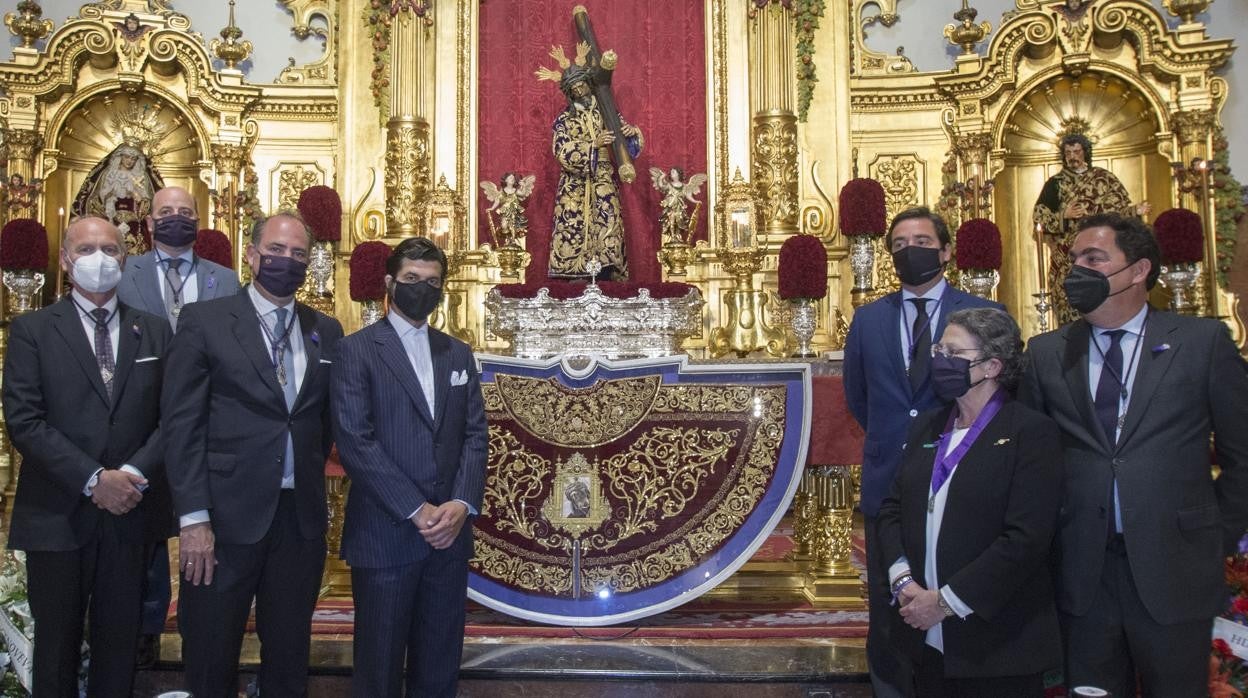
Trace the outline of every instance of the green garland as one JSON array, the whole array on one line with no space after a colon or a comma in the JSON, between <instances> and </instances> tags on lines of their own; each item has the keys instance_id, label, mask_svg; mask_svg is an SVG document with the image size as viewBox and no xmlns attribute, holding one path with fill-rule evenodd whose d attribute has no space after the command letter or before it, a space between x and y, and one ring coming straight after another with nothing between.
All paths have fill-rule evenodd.
<instances>
[{"instance_id":1,"label":"green garland","mask_svg":"<svg viewBox=\"0 0 1248 698\"><path fill-rule=\"evenodd\" d=\"M1215 219L1214 226L1217 238L1216 265L1215 273L1218 286L1223 289L1227 289L1227 277L1234 262L1239 220L1247 213L1244 203L1242 186L1232 174L1229 163L1228 143L1222 129L1218 127L1214 132L1213 142L1212 195L1215 208Z\"/></svg>"},{"instance_id":2,"label":"green garland","mask_svg":"<svg viewBox=\"0 0 1248 698\"><path fill-rule=\"evenodd\" d=\"M796 32L798 115L799 122L806 122L809 108L812 101L815 85L818 81L814 59L815 50L814 39L815 32L819 27L819 19L823 16L826 5L825 0L795 0L793 7L793 14Z\"/></svg>"}]
</instances>

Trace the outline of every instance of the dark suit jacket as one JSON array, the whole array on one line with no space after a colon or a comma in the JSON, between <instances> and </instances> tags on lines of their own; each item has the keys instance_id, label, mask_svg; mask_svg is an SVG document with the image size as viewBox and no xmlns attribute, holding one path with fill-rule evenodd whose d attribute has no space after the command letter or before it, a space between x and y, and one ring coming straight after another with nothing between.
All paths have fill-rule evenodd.
<instances>
[{"instance_id":1,"label":"dark suit jacket","mask_svg":"<svg viewBox=\"0 0 1248 698\"><path fill-rule=\"evenodd\" d=\"M1124 426L1116 447L1110 445L1099 427L1088 383L1089 324L1080 320L1030 340L1030 365L1019 397L1051 416L1061 428L1067 474L1058 537L1060 548L1059 608L1075 616L1088 613L1101 578L1106 538L1112 526L1112 481L1117 475L1127 553L1141 600L1156 621L1166 624L1209 619L1224 606L1223 555L1231 551L1248 524L1248 373L1222 323L1154 310L1148 315ZM1215 483L1210 475L1209 440L1211 430L1221 475Z\"/></svg>"},{"instance_id":2,"label":"dark suit jacket","mask_svg":"<svg viewBox=\"0 0 1248 698\"><path fill-rule=\"evenodd\" d=\"M159 266L153 250L141 255L128 257L118 289L118 297L121 302L160 317L167 316L156 268ZM238 294L240 287L237 276L232 270L205 259L197 257L195 266L197 285L197 302Z\"/></svg>"},{"instance_id":3,"label":"dark suit jacket","mask_svg":"<svg viewBox=\"0 0 1248 698\"><path fill-rule=\"evenodd\" d=\"M933 391L929 378L917 392L912 391L905 369L900 331L902 298L900 290L855 310L846 343L843 366L846 401L852 414L865 431L860 507L865 516L874 517L888 492L902 455L908 426L918 413L938 407L942 404ZM979 307L1003 308L998 304L960 291L949 285L942 297L937 324L932 333L932 343L938 342L950 314L958 310Z\"/></svg>"},{"instance_id":4,"label":"dark suit jacket","mask_svg":"<svg viewBox=\"0 0 1248 698\"><path fill-rule=\"evenodd\" d=\"M425 502L437 505L459 498L479 512L482 506L488 447L487 425L476 363L470 346L430 327L428 331L435 389L435 415L430 415L424 394L397 332L386 318L343 339L339 346L339 358L333 369L333 403L334 432L341 461L353 484L346 507L341 554L352 567L382 567L413 563L429 555L432 549L407 518ZM472 556L471 525L465 524L451 550L465 560Z\"/></svg>"},{"instance_id":5,"label":"dark suit jacket","mask_svg":"<svg viewBox=\"0 0 1248 698\"><path fill-rule=\"evenodd\" d=\"M69 297L44 309L17 317L12 321L4 367L3 404L9 436L22 458L8 542L11 548L32 551L71 551L86 544L102 516L113 516L98 508L81 490L98 467L114 469L128 463L141 471L150 483L139 506L119 518L119 531L125 542L138 543L162 540L172 534L173 522L164 470L158 407L166 351L171 334L167 321L119 304L119 331L113 398L109 399L89 340L75 305Z\"/></svg>"},{"instance_id":6,"label":"dark suit jacket","mask_svg":"<svg viewBox=\"0 0 1248 698\"><path fill-rule=\"evenodd\" d=\"M331 448L328 399L329 371L342 330L339 322L299 303L296 307L307 359L306 371L293 410L287 410L249 293L185 305L169 354L166 380L161 400L169 477L178 516L205 509L210 510L213 531L218 542L247 545L259 541L268 530L278 505L288 429L293 437L296 506L301 533L308 538L322 535L328 526L323 469Z\"/></svg>"},{"instance_id":7,"label":"dark suit jacket","mask_svg":"<svg viewBox=\"0 0 1248 698\"><path fill-rule=\"evenodd\" d=\"M988 677L1039 673L1062 665L1062 646L1052 586L1049 555L1058 515L1063 472L1060 455L1052 448L1060 433L1054 421L1014 401L1007 402L968 450L950 479L937 550L937 567L942 587L945 583L974 612L964 620L953 616L942 622L945 673L952 677ZM901 468L879 515L880 536L886 562L890 565L905 554L917 583L924 584L927 514L936 443L946 423L951 406L923 414L914 421ZM916 661L926 640L924 632L907 626L895 612L893 637Z\"/></svg>"}]
</instances>

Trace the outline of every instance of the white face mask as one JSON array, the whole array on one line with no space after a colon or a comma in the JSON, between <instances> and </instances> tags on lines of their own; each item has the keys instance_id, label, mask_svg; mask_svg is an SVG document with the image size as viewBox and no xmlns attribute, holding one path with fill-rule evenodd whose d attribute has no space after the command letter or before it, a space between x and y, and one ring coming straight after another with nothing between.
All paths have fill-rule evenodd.
<instances>
[{"instance_id":1,"label":"white face mask","mask_svg":"<svg viewBox=\"0 0 1248 698\"><path fill-rule=\"evenodd\" d=\"M84 291L92 293L103 293L113 290L120 282L122 275L121 266L115 258L107 255L100 249L91 254L82 256L73 261L71 276L74 284Z\"/></svg>"}]
</instances>

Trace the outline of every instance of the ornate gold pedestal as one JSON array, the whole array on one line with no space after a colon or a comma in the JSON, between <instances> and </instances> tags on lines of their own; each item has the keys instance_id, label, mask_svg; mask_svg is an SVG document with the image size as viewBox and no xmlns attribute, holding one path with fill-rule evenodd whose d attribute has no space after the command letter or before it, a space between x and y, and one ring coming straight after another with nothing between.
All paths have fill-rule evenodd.
<instances>
[{"instance_id":1,"label":"ornate gold pedestal","mask_svg":"<svg viewBox=\"0 0 1248 698\"><path fill-rule=\"evenodd\" d=\"M326 535L327 547L327 554L320 593L321 598L351 598L352 590L350 568L339 556L341 547L346 498L350 488L350 480L342 476L326 476L326 494L330 525Z\"/></svg>"},{"instance_id":2,"label":"ornate gold pedestal","mask_svg":"<svg viewBox=\"0 0 1248 698\"><path fill-rule=\"evenodd\" d=\"M863 609L863 588L857 568L852 564L852 537L855 482L854 470L857 466L836 465L820 468L811 473L815 514L808 524L815 559L805 578L805 594L808 600L825 607L852 609Z\"/></svg>"},{"instance_id":3,"label":"ornate gold pedestal","mask_svg":"<svg viewBox=\"0 0 1248 698\"><path fill-rule=\"evenodd\" d=\"M766 254L764 249L751 246L736 248L722 248L717 251L724 268L734 276L732 290L726 295L727 315L724 327L717 328L711 335L711 354L717 358L734 351L740 358L758 350L765 350L771 356L779 357L785 354L787 341L783 331L768 326L762 315L768 301L766 293L754 289L753 276L760 268Z\"/></svg>"}]
</instances>

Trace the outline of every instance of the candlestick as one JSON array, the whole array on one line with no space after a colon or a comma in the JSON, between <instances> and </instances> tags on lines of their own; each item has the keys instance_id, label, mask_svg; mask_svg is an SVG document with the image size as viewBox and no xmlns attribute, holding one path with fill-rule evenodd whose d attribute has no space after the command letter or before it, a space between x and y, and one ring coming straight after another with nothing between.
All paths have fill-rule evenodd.
<instances>
[{"instance_id":1,"label":"candlestick","mask_svg":"<svg viewBox=\"0 0 1248 698\"><path fill-rule=\"evenodd\" d=\"M62 297L62 292L64 271L60 259L60 255L58 250L56 269L56 277L55 288L53 289L54 299L58 300ZM58 207L58 232L61 242L61 248L64 244L65 228L65 207Z\"/></svg>"}]
</instances>

